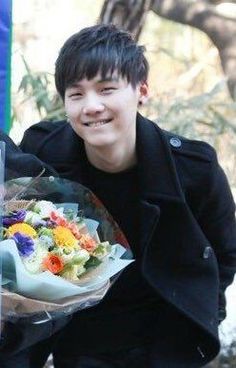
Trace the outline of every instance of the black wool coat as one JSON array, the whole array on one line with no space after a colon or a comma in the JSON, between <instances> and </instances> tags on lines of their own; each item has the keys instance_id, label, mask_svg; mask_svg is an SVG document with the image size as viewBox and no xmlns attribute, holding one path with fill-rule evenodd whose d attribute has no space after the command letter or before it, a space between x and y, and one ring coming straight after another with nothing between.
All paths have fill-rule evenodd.
<instances>
[{"instance_id":1,"label":"black wool coat","mask_svg":"<svg viewBox=\"0 0 236 368\"><path fill-rule=\"evenodd\" d=\"M216 356L219 350L218 324L225 316L225 302L224 293L227 286L232 282L236 267L236 239L235 206L225 174L219 165L214 149L206 143L186 139L166 132L138 114L137 119L137 147L138 169L141 192L140 198L141 234L140 245L142 249L142 273L147 280L167 303L167 312L159 327L153 351L156 358L158 368L201 367ZM21 144L22 151L33 153L42 161L53 167L62 177L77 181L83 179L83 142L73 131L68 123L63 121L55 123L41 122L27 130Z\"/></svg>"},{"instance_id":2,"label":"black wool coat","mask_svg":"<svg viewBox=\"0 0 236 368\"><path fill-rule=\"evenodd\" d=\"M53 175L57 175L54 169L42 162L36 157L28 153L23 153L20 149L11 139L7 134L0 130L0 141L5 142L5 172L4 174L5 180L10 180L14 178L22 177L27 176L36 176L41 174L42 172L44 176Z\"/></svg>"}]
</instances>

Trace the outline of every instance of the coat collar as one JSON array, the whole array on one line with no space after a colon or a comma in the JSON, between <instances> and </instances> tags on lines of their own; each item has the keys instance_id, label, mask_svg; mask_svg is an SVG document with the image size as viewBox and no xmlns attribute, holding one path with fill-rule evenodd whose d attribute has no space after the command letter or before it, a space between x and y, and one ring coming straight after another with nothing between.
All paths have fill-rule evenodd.
<instances>
[{"instance_id":1,"label":"coat collar","mask_svg":"<svg viewBox=\"0 0 236 368\"><path fill-rule=\"evenodd\" d=\"M138 166L141 194L141 198L145 200L149 200L161 198L167 198L179 201L179 200L184 201L184 196L179 181L171 151L170 145L166 136L162 130L157 125L138 114L137 119L137 145L136 147L138 159Z\"/></svg>"},{"instance_id":2,"label":"coat collar","mask_svg":"<svg viewBox=\"0 0 236 368\"><path fill-rule=\"evenodd\" d=\"M168 138L162 129L152 122L137 113L137 135L136 148L138 160L138 171L141 195L141 200L147 200L152 202L159 198L164 199L171 199L179 201L184 201L184 196L179 181ZM69 143L63 146L63 154L66 159L68 166L75 168L76 164L76 173L72 179L77 180L83 178L86 172L84 166L87 160L82 139L79 138L68 123L62 129L58 129L49 136L51 140L56 138L61 139L61 134L63 134L65 141ZM59 159L56 152L54 157L50 157L54 163ZM80 159L78 162L78 155Z\"/></svg>"},{"instance_id":3,"label":"coat collar","mask_svg":"<svg viewBox=\"0 0 236 368\"><path fill-rule=\"evenodd\" d=\"M168 140L165 134L157 125L138 114L137 119L137 135L136 148L138 160L138 168L140 191L140 217L139 236L140 248L141 254L150 242L150 241L158 223L163 210L167 208L173 208L177 203L184 202L184 196L179 181L176 169Z\"/></svg>"}]
</instances>

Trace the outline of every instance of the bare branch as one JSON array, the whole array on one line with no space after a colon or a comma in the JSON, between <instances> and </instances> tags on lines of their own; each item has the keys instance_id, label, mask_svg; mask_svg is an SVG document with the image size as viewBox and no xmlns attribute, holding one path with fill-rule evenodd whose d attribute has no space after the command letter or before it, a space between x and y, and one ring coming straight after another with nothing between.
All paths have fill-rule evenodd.
<instances>
[{"instance_id":1,"label":"bare branch","mask_svg":"<svg viewBox=\"0 0 236 368\"><path fill-rule=\"evenodd\" d=\"M236 21L223 16L217 13L214 6L202 0L195 2L191 2L184 0L155 0L152 5L151 9L160 16L173 21L192 26L206 33L218 49L223 70L228 78L228 85L231 96L235 99L236 93Z\"/></svg>"},{"instance_id":2,"label":"bare branch","mask_svg":"<svg viewBox=\"0 0 236 368\"><path fill-rule=\"evenodd\" d=\"M137 40L143 27L148 11L151 9L158 15L169 20L192 26L206 33L218 50L224 72L228 78L228 87L232 98L236 97L236 20L230 16L222 15L217 9L216 4L222 4L224 1L197 0L193 1L187 0L105 0L100 17L99 21L103 23L113 23L122 28L131 32Z\"/></svg>"}]
</instances>

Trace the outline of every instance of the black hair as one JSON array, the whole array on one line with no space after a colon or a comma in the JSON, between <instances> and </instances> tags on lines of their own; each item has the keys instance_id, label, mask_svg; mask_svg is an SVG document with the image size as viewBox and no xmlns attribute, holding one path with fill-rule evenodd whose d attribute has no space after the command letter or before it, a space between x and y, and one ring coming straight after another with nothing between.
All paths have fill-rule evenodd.
<instances>
[{"instance_id":1,"label":"black hair","mask_svg":"<svg viewBox=\"0 0 236 368\"><path fill-rule=\"evenodd\" d=\"M148 63L144 55L145 48L136 44L130 33L120 29L111 24L107 25L102 24L85 28L73 35L65 42L60 51L56 61L55 76L55 82L57 90L64 101L65 89L75 82L86 78L90 80L100 73L102 78L109 76L116 70L119 76L126 79L134 87L140 82L146 82L148 73Z\"/></svg>"}]
</instances>

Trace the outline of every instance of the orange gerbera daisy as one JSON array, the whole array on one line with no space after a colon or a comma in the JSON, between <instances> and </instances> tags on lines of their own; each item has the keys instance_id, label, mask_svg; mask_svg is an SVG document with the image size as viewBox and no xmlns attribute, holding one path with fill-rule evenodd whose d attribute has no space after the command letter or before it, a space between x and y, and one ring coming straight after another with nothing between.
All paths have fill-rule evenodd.
<instances>
[{"instance_id":1,"label":"orange gerbera daisy","mask_svg":"<svg viewBox=\"0 0 236 368\"><path fill-rule=\"evenodd\" d=\"M63 270L64 264L61 258L58 256L54 254L48 254L46 258L43 261L43 267L47 270L48 270L54 274L56 274Z\"/></svg>"}]
</instances>

